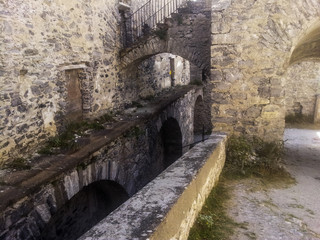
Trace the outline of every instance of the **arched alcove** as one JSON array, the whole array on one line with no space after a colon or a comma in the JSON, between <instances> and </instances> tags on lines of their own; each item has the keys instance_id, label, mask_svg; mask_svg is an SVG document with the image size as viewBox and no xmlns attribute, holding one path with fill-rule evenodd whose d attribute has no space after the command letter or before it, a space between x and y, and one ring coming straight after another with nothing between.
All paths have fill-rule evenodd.
<instances>
[{"instance_id":1,"label":"arched alcove","mask_svg":"<svg viewBox=\"0 0 320 240\"><path fill-rule=\"evenodd\" d=\"M47 224L42 232L40 239L47 240L64 240L66 239L71 240L79 238L84 233L110 213L129 198L128 195L122 186L115 182L106 180L100 180L102 181L95 182L85 187L74 196L55 213Z\"/></svg>"},{"instance_id":2,"label":"arched alcove","mask_svg":"<svg viewBox=\"0 0 320 240\"><path fill-rule=\"evenodd\" d=\"M162 141L164 154L163 159L163 165L165 169L169 166L179 158L182 156L182 135L179 124L178 124L177 120L173 118L169 118L164 122L160 131L161 139Z\"/></svg>"}]
</instances>

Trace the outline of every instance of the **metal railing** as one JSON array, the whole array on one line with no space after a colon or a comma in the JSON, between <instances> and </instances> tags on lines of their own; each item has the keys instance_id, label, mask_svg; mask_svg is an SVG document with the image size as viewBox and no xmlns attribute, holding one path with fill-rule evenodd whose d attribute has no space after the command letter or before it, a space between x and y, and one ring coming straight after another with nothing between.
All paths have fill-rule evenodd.
<instances>
[{"instance_id":1,"label":"metal railing","mask_svg":"<svg viewBox=\"0 0 320 240\"><path fill-rule=\"evenodd\" d=\"M178 9L184 7L190 0L150 0L142 6L136 11L128 16L124 18L123 26L122 28L124 41L123 42L125 47L127 47L134 43L141 37L151 32L151 30L155 29L159 23L164 23L164 20L169 17L173 13L177 13Z\"/></svg>"}]
</instances>

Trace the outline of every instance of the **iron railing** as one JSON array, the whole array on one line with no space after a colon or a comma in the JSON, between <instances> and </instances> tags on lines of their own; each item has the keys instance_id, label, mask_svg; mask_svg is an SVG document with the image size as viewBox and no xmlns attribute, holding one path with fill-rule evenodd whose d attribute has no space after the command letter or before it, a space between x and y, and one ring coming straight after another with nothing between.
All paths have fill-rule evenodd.
<instances>
[{"instance_id":1,"label":"iron railing","mask_svg":"<svg viewBox=\"0 0 320 240\"><path fill-rule=\"evenodd\" d=\"M150 0L142 6L136 11L128 16L124 17L124 20L122 28L124 41L123 42L125 47L127 47L134 43L141 37L147 34L157 27L157 24L164 23L164 20L169 17L173 13L177 13L178 9L184 7L187 3L193 0Z\"/></svg>"}]
</instances>

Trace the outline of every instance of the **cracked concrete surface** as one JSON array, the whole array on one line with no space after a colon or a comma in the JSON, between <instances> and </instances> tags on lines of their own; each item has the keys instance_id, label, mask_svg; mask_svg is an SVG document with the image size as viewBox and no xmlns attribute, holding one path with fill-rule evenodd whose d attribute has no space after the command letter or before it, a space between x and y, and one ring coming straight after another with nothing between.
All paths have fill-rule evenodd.
<instances>
[{"instance_id":1,"label":"cracked concrete surface","mask_svg":"<svg viewBox=\"0 0 320 240\"><path fill-rule=\"evenodd\" d=\"M232 183L232 198L230 202L229 214L239 225L231 239L240 240L249 240L253 239L262 240L313 240L320 239L320 130L292 129L286 129L284 136L286 152L285 161L285 165L290 174L296 179L297 183L286 188L268 188L260 181L256 179L246 179Z\"/></svg>"}]
</instances>

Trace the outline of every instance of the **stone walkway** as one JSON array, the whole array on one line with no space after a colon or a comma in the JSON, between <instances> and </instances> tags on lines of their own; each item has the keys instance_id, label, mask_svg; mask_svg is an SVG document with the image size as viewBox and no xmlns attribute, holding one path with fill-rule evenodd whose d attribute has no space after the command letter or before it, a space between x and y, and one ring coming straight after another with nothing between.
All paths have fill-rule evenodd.
<instances>
[{"instance_id":1,"label":"stone walkway","mask_svg":"<svg viewBox=\"0 0 320 240\"><path fill-rule=\"evenodd\" d=\"M233 240L249 240L253 239L264 240L280 239L285 240L313 240L320 239L320 130L290 129L286 129L284 137L286 150L285 164L288 171L296 179L297 183L288 187L282 188L269 188L262 182L256 179L245 179L232 184L232 198L230 202L229 214L234 220L240 224L235 233L231 238Z\"/></svg>"}]
</instances>

